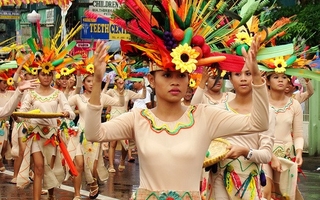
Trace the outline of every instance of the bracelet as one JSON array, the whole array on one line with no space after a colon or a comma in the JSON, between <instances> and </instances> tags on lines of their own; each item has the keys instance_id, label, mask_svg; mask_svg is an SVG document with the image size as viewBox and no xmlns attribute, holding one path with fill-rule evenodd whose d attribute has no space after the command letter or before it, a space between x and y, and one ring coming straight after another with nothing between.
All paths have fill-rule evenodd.
<instances>
[{"instance_id":1,"label":"bracelet","mask_svg":"<svg viewBox=\"0 0 320 200\"><path fill-rule=\"evenodd\" d=\"M248 153L248 154L245 159L248 160L250 160L252 156L253 152L253 150L251 147Z\"/></svg>"}]
</instances>

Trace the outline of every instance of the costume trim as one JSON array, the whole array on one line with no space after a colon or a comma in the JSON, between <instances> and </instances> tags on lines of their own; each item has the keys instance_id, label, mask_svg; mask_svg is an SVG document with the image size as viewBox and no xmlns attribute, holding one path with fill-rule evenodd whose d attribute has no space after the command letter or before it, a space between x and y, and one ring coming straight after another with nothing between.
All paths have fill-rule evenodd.
<instances>
[{"instance_id":1,"label":"costume trim","mask_svg":"<svg viewBox=\"0 0 320 200\"><path fill-rule=\"evenodd\" d=\"M149 121L152 130L158 133L162 132L164 130L170 135L174 135L178 134L181 129L185 129L189 128L194 125L194 118L193 113L196 109L196 106L189 106L187 112L187 114L189 118L189 122L184 123L182 122L177 122L176 126L172 129L166 124L161 125L157 125L155 120L155 116L151 113L149 109L144 109L141 111L141 115Z\"/></svg>"},{"instance_id":2,"label":"costume trim","mask_svg":"<svg viewBox=\"0 0 320 200\"><path fill-rule=\"evenodd\" d=\"M271 107L275 112L276 114L280 113L284 113L286 110L290 108L290 107L293 103L293 98L290 98L288 103L283 107L281 108L277 108L271 105Z\"/></svg>"},{"instance_id":3,"label":"costume trim","mask_svg":"<svg viewBox=\"0 0 320 200\"><path fill-rule=\"evenodd\" d=\"M39 94L32 90L31 92L30 90L30 93L31 97L35 100L37 100L43 103L44 102L53 101L51 100L57 99L60 91L59 90L55 90L53 93L48 96L43 97L39 95Z\"/></svg>"},{"instance_id":4,"label":"costume trim","mask_svg":"<svg viewBox=\"0 0 320 200\"><path fill-rule=\"evenodd\" d=\"M153 199L160 200L165 200L169 199L174 200L200 200L200 196L199 191L172 191L174 190L166 191L152 191L144 189L138 189L133 195L132 200L144 199L149 200L155 200Z\"/></svg>"}]
</instances>

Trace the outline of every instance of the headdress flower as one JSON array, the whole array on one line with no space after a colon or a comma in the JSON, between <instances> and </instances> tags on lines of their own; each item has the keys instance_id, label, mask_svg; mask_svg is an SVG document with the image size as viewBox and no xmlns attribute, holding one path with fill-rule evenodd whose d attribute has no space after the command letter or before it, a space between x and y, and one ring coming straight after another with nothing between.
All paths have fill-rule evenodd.
<instances>
[{"instance_id":1,"label":"headdress flower","mask_svg":"<svg viewBox=\"0 0 320 200\"><path fill-rule=\"evenodd\" d=\"M94 65L92 64L90 64L86 66L86 70L88 73L93 74L94 72Z\"/></svg>"},{"instance_id":2,"label":"headdress flower","mask_svg":"<svg viewBox=\"0 0 320 200\"><path fill-rule=\"evenodd\" d=\"M194 71L196 68L196 63L199 62L195 59L199 56L199 52L196 52L194 48L193 50L188 44L183 44L185 45L180 45L171 51L173 52L169 54L173 57L172 62L176 65L176 69L182 71L180 72L184 72L186 71L190 73Z\"/></svg>"},{"instance_id":3,"label":"headdress flower","mask_svg":"<svg viewBox=\"0 0 320 200\"><path fill-rule=\"evenodd\" d=\"M281 57L276 57L276 58L271 60L271 63L272 61L275 67L275 72L278 73L283 73L287 70L285 68L287 67L287 63L285 61L283 56L279 56Z\"/></svg>"},{"instance_id":4,"label":"headdress flower","mask_svg":"<svg viewBox=\"0 0 320 200\"><path fill-rule=\"evenodd\" d=\"M54 70L54 66L49 62L46 62L41 65L42 71L43 73L48 74L53 70Z\"/></svg>"},{"instance_id":5,"label":"headdress flower","mask_svg":"<svg viewBox=\"0 0 320 200\"><path fill-rule=\"evenodd\" d=\"M11 77L7 79L7 83L10 87L11 86L14 84L13 78Z\"/></svg>"}]
</instances>

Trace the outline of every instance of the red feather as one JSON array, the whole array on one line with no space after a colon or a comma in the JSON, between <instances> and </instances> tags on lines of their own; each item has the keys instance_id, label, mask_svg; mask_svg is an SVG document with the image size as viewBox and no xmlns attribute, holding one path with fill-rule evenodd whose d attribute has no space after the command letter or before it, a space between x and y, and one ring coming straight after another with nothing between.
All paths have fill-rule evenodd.
<instances>
[{"instance_id":1,"label":"red feather","mask_svg":"<svg viewBox=\"0 0 320 200\"><path fill-rule=\"evenodd\" d=\"M245 63L244 58L240 56L229 54L213 52L209 54L212 56L224 56L227 58L224 61L220 62L219 63L221 69L224 70L231 72L240 72L242 69Z\"/></svg>"}]
</instances>

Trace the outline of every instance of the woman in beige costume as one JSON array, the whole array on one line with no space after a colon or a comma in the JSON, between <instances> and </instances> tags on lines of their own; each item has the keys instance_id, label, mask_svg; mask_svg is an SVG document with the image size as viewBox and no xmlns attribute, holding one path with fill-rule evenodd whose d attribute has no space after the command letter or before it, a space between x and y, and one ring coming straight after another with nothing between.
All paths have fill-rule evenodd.
<instances>
[{"instance_id":1,"label":"woman in beige costume","mask_svg":"<svg viewBox=\"0 0 320 200\"><path fill-rule=\"evenodd\" d=\"M267 83L269 87L269 99L271 108L276 115L276 123L274 135L275 137L272 159L270 163L263 166L267 176L267 184L264 190L264 198L269 200L273 198L284 197L292 199L296 199L297 175L297 167L302 165L303 161L302 154L303 146L304 142L302 124L303 126L303 114L301 106L299 102L291 97L285 96L285 90L287 85L290 80L288 75L281 73L269 72L267 75ZM290 173L289 179L285 180L284 175L288 174Z\"/></svg>"},{"instance_id":2,"label":"woman in beige costume","mask_svg":"<svg viewBox=\"0 0 320 200\"><path fill-rule=\"evenodd\" d=\"M74 186L75 190L74 196L74 200L80 199L80 191L82 172L84 171L86 180L90 185L90 192L89 197L94 200L99 194L98 178L102 181L107 180L108 174L107 170L104 165L104 161L102 155L101 143L93 143L86 140L84 132L84 119L88 101L91 95L93 80L93 74L85 74L83 79L84 93L76 95L69 97L68 101L71 107L77 106L79 111L78 132L74 135L70 135L70 139L68 143L68 150L72 159L73 159L79 175L73 179ZM102 105L123 106L124 104L124 96L120 94L120 99L114 99L108 95L104 94L100 94L102 95L101 99ZM110 78L107 78L106 84L109 84Z\"/></svg>"},{"instance_id":3,"label":"woman in beige costume","mask_svg":"<svg viewBox=\"0 0 320 200\"><path fill-rule=\"evenodd\" d=\"M265 84L260 75L255 57L257 52L257 41L253 42L246 58L246 62L253 76L253 108L251 116L238 115L203 104L188 107L181 105L181 98L185 95L188 85L188 73L179 71L164 71L156 65L151 66L151 72L148 76L150 84L157 91L157 107L150 109L135 109L103 124L98 120L102 107L100 101L100 86L105 70L105 62L103 58L106 53L103 42L98 41L96 50L94 83L92 93L87 107L85 132L88 140L97 141L109 141L123 139L135 139L139 156L140 180L140 185L136 193L135 199L154 199L163 198L200 199L199 182L204 156L212 139L237 133L241 134L258 132L268 129L268 102Z\"/></svg>"},{"instance_id":4,"label":"woman in beige costume","mask_svg":"<svg viewBox=\"0 0 320 200\"><path fill-rule=\"evenodd\" d=\"M110 89L106 91L106 94L116 99L120 100L121 93L124 97L124 106L111 106L110 116L110 120L117 117L128 111L128 102L133 99L144 99L146 96L146 89L144 83L143 86L143 90L142 94L139 94L130 90L125 89L124 86L124 80L121 78L117 76L115 79L115 85L118 87L115 89ZM108 171L112 173L116 172L115 171L114 164L115 154L115 150L117 145L117 141L110 141L109 151L108 152L109 160L109 164ZM122 140L121 143L122 143L121 148L121 157L120 162L118 168L119 171L123 171L125 168L125 159L127 155L129 146L129 141L127 140Z\"/></svg>"},{"instance_id":5,"label":"woman in beige costume","mask_svg":"<svg viewBox=\"0 0 320 200\"><path fill-rule=\"evenodd\" d=\"M22 81L17 88L14 93L11 97L4 105L5 106L0 107L0 118L6 117L11 115L14 110L16 109L19 102L23 95L23 91L28 89L32 89L36 88L39 84L38 84L36 79L32 79L34 80Z\"/></svg>"},{"instance_id":6,"label":"woman in beige costume","mask_svg":"<svg viewBox=\"0 0 320 200\"><path fill-rule=\"evenodd\" d=\"M53 188L59 186L62 182L64 178L64 174L60 158L60 154L57 150L57 136L59 128L58 126L57 119L45 118L36 118L24 121L24 128L23 132L25 135L26 149L24 153L24 158L22 162L17 180L17 187L23 187L29 182L28 178L30 163L30 156L32 156L34 165L33 199L39 200L41 196L41 189L49 189L50 199L53 195ZM44 69L40 69L38 73L38 78L40 82L40 86L34 90L28 91L22 104L20 111L25 112L31 109L40 109L41 112L46 113L57 113L59 105L63 110L63 115L72 119L74 119L75 115L68 103L67 99L62 92L51 87L51 85L53 78L53 71L44 71Z\"/></svg>"},{"instance_id":7,"label":"woman in beige costume","mask_svg":"<svg viewBox=\"0 0 320 200\"><path fill-rule=\"evenodd\" d=\"M247 135L237 135L225 137L223 138L229 141L231 145L225 159L221 161L217 164L217 172L210 171L206 195L206 199L211 200L215 199L218 200L240 199L253 200L259 200L262 196L262 186L264 186L265 178L264 173L261 168L263 163L267 163L271 160L274 137L275 115L271 110L269 113L269 129L263 132ZM234 87L236 94L235 98L232 101L221 104L218 106L224 109L237 114L250 115L252 108L252 86L251 88L252 77L250 72L246 66L244 66L241 72L231 72L229 78ZM234 181L237 176L239 181ZM262 180L259 179L261 175Z\"/></svg>"},{"instance_id":8,"label":"woman in beige costume","mask_svg":"<svg viewBox=\"0 0 320 200\"><path fill-rule=\"evenodd\" d=\"M201 103L212 105L218 105L216 104L227 102L232 100L235 96L235 94L231 92L222 92L223 79L221 76L220 78L216 80L217 75L213 75L213 73L210 68L204 67L203 69L202 78L199 85L196 90L194 94L192 99L191 104L194 105Z\"/></svg>"},{"instance_id":9,"label":"woman in beige costume","mask_svg":"<svg viewBox=\"0 0 320 200\"><path fill-rule=\"evenodd\" d=\"M230 92L221 92L222 88L223 80L221 76L219 79L216 79L218 75L214 75L213 72L210 67L203 67L202 76L200 83L195 92L191 101L191 105L196 105L200 103L211 105L218 105L221 103L228 102L234 99L235 95L234 93ZM208 189L208 184L209 172L204 169L203 169L201 177L201 192L202 196L206 196L206 192Z\"/></svg>"},{"instance_id":10,"label":"woman in beige costume","mask_svg":"<svg viewBox=\"0 0 320 200\"><path fill-rule=\"evenodd\" d=\"M4 172L6 170L4 165L2 161L5 154L6 154L8 147L11 144L8 144L9 126L10 126L9 122L9 118L8 116L6 117L1 117L0 120L0 172ZM0 99L1 99L0 103L0 107L3 107L10 99L14 94L16 92L12 90L8 90L8 85L7 81L10 77L7 76L8 71L1 71L0 74Z\"/></svg>"},{"instance_id":11,"label":"woman in beige costume","mask_svg":"<svg viewBox=\"0 0 320 200\"><path fill-rule=\"evenodd\" d=\"M23 141L24 135L22 132L23 125L22 127L23 122L18 123L14 121L12 129L12 134L11 138L12 146L11 153L14 159L14 168L13 177L10 182L10 183L15 184L17 183L17 178L20 167L23 159L24 151L26 147L26 143ZM37 79L37 68L29 67L26 65L27 59L30 59L30 57L28 54L24 59L23 63L19 64L19 66L13 77L15 83L18 84L20 76L23 80L28 80ZM28 90L26 90L23 95L21 99L21 103L22 102ZM31 181L33 178L33 172L34 171L30 170L30 175Z\"/></svg>"}]
</instances>

